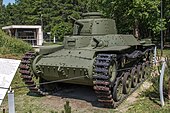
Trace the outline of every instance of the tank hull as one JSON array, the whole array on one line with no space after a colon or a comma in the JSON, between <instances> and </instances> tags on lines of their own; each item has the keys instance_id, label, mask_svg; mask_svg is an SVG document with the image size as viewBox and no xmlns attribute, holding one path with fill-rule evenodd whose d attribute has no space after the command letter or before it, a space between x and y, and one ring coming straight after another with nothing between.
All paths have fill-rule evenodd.
<instances>
[{"instance_id":1,"label":"tank hull","mask_svg":"<svg viewBox=\"0 0 170 113\"><path fill-rule=\"evenodd\" d=\"M40 71L41 69L41 74L38 75L42 77L42 78L48 81L60 80L61 79L67 79L82 76L82 78L75 80L71 80L66 82L72 83L88 85L92 85L92 72L94 59L93 55L94 56L95 51L83 50L76 50L66 49L62 49L51 54L42 56L40 60L38 61L37 61L36 65L38 65L39 69Z\"/></svg>"}]
</instances>

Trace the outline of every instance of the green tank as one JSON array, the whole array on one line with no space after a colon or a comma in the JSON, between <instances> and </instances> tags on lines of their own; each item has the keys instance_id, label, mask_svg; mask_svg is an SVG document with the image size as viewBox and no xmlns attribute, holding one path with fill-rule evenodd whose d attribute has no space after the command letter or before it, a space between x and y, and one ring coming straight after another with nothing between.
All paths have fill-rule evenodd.
<instances>
[{"instance_id":1,"label":"green tank","mask_svg":"<svg viewBox=\"0 0 170 113\"><path fill-rule=\"evenodd\" d=\"M64 38L63 45L56 45L44 47L41 47L39 53L31 52L26 53L21 62L20 69L21 77L31 92L42 94L46 94L46 92L52 92L55 85L51 83L58 82L76 84L86 85L93 86L94 92L95 92L99 102L106 106L115 108L124 100L135 90L139 87L144 80L147 79L150 74L150 67L152 64L153 52L154 46L149 39L141 41L139 41L132 35L117 34L117 32L115 20L106 18L103 18L101 13L95 12L91 12L82 14L82 19L77 20L72 17L68 17L74 22L73 33L71 36L65 36ZM38 78L39 82L37 86L37 85L35 78Z\"/></svg>"}]
</instances>

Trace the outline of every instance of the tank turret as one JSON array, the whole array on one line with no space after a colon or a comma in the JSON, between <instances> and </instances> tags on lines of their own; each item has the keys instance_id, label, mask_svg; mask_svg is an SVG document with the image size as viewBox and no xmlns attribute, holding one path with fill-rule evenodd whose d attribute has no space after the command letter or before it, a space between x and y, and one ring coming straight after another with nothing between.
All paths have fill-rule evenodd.
<instances>
[{"instance_id":1,"label":"tank turret","mask_svg":"<svg viewBox=\"0 0 170 113\"><path fill-rule=\"evenodd\" d=\"M96 12L91 12L89 13L83 13L82 15L82 19L77 20L72 17L71 18L73 21L74 19L74 24L73 35L98 35L113 34L117 34L117 32L115 20L112 19L102 18L104 16L100 13Z\"/></svg>"}]
</instances>

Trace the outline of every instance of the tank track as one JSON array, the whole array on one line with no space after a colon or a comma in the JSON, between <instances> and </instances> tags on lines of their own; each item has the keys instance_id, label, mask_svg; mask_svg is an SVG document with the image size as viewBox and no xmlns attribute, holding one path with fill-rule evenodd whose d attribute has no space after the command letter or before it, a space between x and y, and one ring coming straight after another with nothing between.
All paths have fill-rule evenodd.
<instances>
[{"instance_id":1,"label":"tank track","mask_svg":"<svg viewBox=\"0 0 170 113\"><path fill-rule=\"evenodd\" d=\"M111 74L109 74L109 68L113 60L116 61L116 55L112 54L98 54L93 65L93 82L94 86L93 88L98 98L98 101L104 105L106 107L116 108L119 104L120 104L132 93L146 80L145 74L147 74L147 67L149 67L149 61L147 61L143 63L142 62L137 65L134 65L131 69L123 71L124 72L117 72L115 80L111 81ZM120 69L116 69L116 71L118 70ZM133 83L132 81L133 79ZM131 84L132 83L134 84Z\"/></svg>"},{"instance_id":2,"label":"tank track","mask_svg":"<svg viewBox=\"0 0 170 113\"><path fill-rule=\"evenodd\" d=\"M20 69L21 76L20 76L22 80L28 88L30 93L40 94L41 95L45 95L45 92L42 92L36 84L36 82L35 82L33 77L34 77L33 73L32 72L31 65L33 60L36 56L36 53L34 52L27 52L22 59L19 67Z\"/></svg>"}]
</instances>

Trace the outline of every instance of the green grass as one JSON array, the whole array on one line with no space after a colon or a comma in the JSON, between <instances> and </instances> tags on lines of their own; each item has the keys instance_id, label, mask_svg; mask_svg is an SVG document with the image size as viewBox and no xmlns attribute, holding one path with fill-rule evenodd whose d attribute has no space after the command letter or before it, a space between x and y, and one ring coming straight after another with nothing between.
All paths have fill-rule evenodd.
<instances>
[{"instance_id":1,"label":"green grass","mask_svg":"<svg viewBox=\"0 0 170 113\"><path fill-rule=\"evenodd\" d=\"M166 104L164 107L162 107L157 103L158 99L157 98L153 100L149 99L149 97L145 97L140 99L132 106L131 107L127 112L128 113L170 113L170 105L167 101Z\"/></svg>"},{"instance_id":2,"label":"green grass","mask_svg":"<svg viewBox=\"0 0 170 113\"><path fill-rule=\"evenodd\" d=\"M144 92L140 95L140 99L134 104L130 108L127 112L128 113L170 113L170 100L167 99L168 82L168 80L170 76L170 71L169 73L170 67L167 67L165 71L164 80L164 89L165 97L164 95L165 99L165 106L163 107L161 107L159 96L159 76L158 76L151 78L150 79L150 80L153 84L148 90ZM163 53L164 56L170 56L170 50L164 50ZM160 55L160 50L158 50L158 54Z\"/></svg>"},{"instance_id":3,"label":"green grass","mask_svg":"<svg viewBox=\"0 0 170 113\"><path fill-rule=\"evenodd\" d=\"M134 104L132 105L134 106L130 106L129 111L128 109L127 113L133 113L131 112L136 113L170 113L170 99L169 101L166 97L165 100L165 106L163 107L161 107L159 96L159 91L157 85L158 87L157 80L158 79L154 79L156 80L150 88L146 91L141 94L138 101Z\"/></svg>"},{"instance_id":4,"label":"green grass","mask_svg":"<svg viewBox=\"0 0 170 113\"><path fill-rule=\"evenodd\" d=\"M10 54L11 56L11 54L16 56L20 56L20 54L22 54L26 52L27 51L32 50L32 49L31 45L30 45L19 39L17 39L13 37L11 37L7 35L2 31L0 29L0 55L5 55Z\"/></svg>"},{"instance_id":5,"label":"green grass","mask_svg":"<svg viewBox=\"0 0 170 113\"><path fill-rule=\"evenodd\" d=\"M150 88L146 91L141 94L138 101L134 104L132 105L134 106L131 106L127 113L133 113L131 112L138 113L143 113L145 110L145 113L170 113L170 100L168 100L166 96L164 96L165 98L165 106L163 107L161 107L161 105L159 97L159 91L157 86L158 86L157 82L158 83L157 79L154 80L156 80ZM167 93L166 91L165 93Z\"/></svg>"},{"instance_id":6,"label":"green grass","mask_svg":"<svg viewBox=\"0 0 170 113\"><path fill-rule=\"evenodd\" d=\"M170 49L164 49L163 52L163 56L165 56L170 57ZM157 55L160 56L161 56L161 50L159 48L157 51Z\"/></svg>"}]
</instances>

